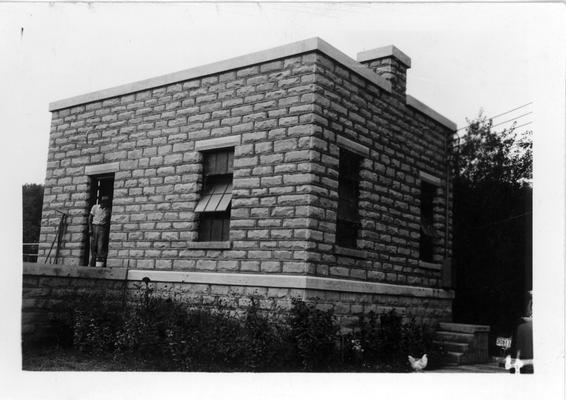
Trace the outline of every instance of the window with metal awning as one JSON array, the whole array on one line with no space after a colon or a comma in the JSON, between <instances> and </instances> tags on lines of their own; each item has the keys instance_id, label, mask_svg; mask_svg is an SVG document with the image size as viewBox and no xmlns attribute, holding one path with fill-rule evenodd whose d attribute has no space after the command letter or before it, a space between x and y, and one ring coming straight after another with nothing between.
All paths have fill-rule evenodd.
<instances>
[{"instance_id":1,"label":"window with metal awning","mask_svg":"<svg viewBox=\"0 0 566 400\"><path fill-rule=\"evenodd\" d=\"M198 241L204 242L217 241L229 241L230 213L232 196L233 164L234 148L203 152L203 188L200 199L195 208L195 212L199 214L199 220Z\"/></svg>"},{"instance_id":2,"label":"window with metal awning","mask_svg":"<svg viewBox=\"0 0 566 400\"><path fill-rule=\"evenodd\" d=\"M232 182L217 182L208 186L203 192L203 194L195 209L195 212L225 212L229 208L232 197Z\"/></svg>"}]
</instances>

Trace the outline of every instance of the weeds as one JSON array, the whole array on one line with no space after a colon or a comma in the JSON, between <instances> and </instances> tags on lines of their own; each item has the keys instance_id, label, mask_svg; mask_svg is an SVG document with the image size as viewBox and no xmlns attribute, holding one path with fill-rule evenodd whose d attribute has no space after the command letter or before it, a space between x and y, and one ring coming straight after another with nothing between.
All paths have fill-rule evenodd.
<instances>
[{"instance_id":1,"label":"weeds","mask_svg":"<svg viewBox=\"0 0 566 400\"><path fill-rule=\"evenodd\" d=\"M341 335L333 311L322 311L300 300L293 300L291 309L286 312L267 312L259 308L259 299L252 297L244 314L238 314L218 303L212 309L199 304L184 303L171 298L163 298L154 294L146 281L139 289L136 300L125 305L101 293L81 297L80 301L69 301L59 313L57 338L72 338L72 347L81 353L117 362L132 361L140 370L211 371L408 371L407 354L418 355L426 351L431 359L437 359L432 344L432 333L413 321L403 324L400 316L393 312L379 316L373 313L360 317L358 325L349 335Z\"/></svg>"}]
</instances>

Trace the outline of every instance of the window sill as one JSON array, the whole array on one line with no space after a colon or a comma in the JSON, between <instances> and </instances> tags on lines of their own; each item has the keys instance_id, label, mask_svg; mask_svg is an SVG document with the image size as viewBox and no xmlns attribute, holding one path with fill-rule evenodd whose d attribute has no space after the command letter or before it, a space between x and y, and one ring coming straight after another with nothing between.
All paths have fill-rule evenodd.
<instances>
[{"instance_id":1,"label":"window sill","mask_svg":"<svg viewBox=\"0 0 566 400\"><path fill-rule=\"evenodd\" d=\"M360 258L364 259L367 258L367 252L363 250L349 248L343 247L337 245L336 244L334 253L338 255L341 255L356 258Z\"/></svg>"},{"instance_id":2,"label":"window sill","mask_svg":"<svg viewBox=\"0 0 566 400\"><path fill-rule=\"evenodd\" d=\"M419 260L419 267L428 269L437 270L441 270L442 268L442 264L440 263L427 262L425 261Z\"/></svg>"},{"instance_id":3,"label":"window sill","mask_svg":"<svg viewBox=\"0 0 566 400\"><path fill-rule=\"evenodd\" d=\"M212 241L210 242L187 242L187 247L190 249L230 249L233 242L229 241Z\"/></svg>"}]
</instances>

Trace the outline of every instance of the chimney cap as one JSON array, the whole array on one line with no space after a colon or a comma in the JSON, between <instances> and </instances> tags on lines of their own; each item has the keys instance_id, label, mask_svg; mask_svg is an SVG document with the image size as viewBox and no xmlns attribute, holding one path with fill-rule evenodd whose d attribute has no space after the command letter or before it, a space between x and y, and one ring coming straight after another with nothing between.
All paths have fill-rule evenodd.
<instances>
[{"instance_id":1,"label":"chimney cap","mask_svg":"<svg viewBox=\"0 0 566 400\"><path fill-rule=\"evenodd\" d=\"M404 64L407 68L411 68L411 58L399 49L393 45L388 45L390 46L386 46L364 51L357 53L357 60L359 63L387 57L394 57Z\"/></svg>"}]
</instances>

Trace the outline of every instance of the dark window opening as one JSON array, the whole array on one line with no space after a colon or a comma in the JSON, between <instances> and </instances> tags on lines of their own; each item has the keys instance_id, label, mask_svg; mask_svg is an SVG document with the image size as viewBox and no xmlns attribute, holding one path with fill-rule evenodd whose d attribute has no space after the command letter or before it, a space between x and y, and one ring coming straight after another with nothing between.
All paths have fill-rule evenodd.
<instances>
[{"instance_id":1,"label":"dark window opening","mask_svg":"<svg viewBox=\"0 0 566 400\"><path fill-rule=\"evenodd\" d=\"M360 221L358 205L359 195L359 180L361 157L340 148L338 188L338 193L339 197L338 202L337 225L336 230L336 244L344 247L353 248L357 248L357 239Z\"/></svg>"},{"instance_id":2,"label":"dark window opening","mask_svg":"<svg viewBox=\"0 0 566 400\"><path fill-rule=\"evenodd\" d=\"M433 262L434 256L434 241L436 234L433 224L434 210L434 199L436 192L436 186L426 182L421 182L420 209L420 218L421 222L420 227L420 241L419 248L420 260L428 262Z\"/></svg>"},{"instance_id":3,"label":"dark window opening","mask_svg":"<svg viewBox=\"0 0 566 400\"><path fill-rule=\"evenodd\" d=\"M205 152L203 163L204 169L203 173L204 179L201 197L194 211L199 213L199 222L198 241L206 242L211 241L229 241L230 214L232 194L233 166L233 149L208 152Z\"/></svg>"}]
</instances>

